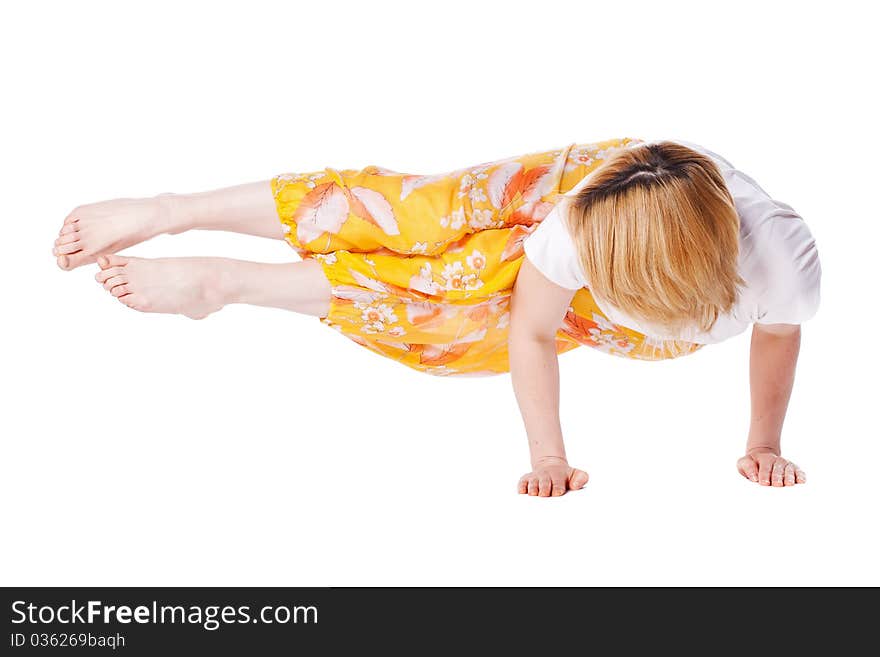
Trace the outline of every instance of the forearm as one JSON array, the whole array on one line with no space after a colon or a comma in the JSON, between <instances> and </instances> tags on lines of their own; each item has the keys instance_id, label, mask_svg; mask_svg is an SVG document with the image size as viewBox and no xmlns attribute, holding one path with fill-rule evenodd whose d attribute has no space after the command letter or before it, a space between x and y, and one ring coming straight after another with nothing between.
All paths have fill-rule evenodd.
<instances>
[{"instance_id":1,"label":"forearm","mask_svg":"<svg viewBox=\"0 0 880 657\"><path fill-rule=\"evenodd\" d=\"M793 385L800 344L800 327L778 325L771 327L755 325L752 334L750 352L751 417L747 447L747 451L765 449L779 454L782 428Z\"/></svg>"},{"instance_id":2,"label":"forearm","mask_svg":"<svg viewBox=\"0 0 880 657\"><path fill-rule=\"evenodd\" d=\"M559 380L558 359L554 339L539 339L529 336L512 335L509 344L511 376L516 398L523 420L528 438L532 467L545 460L566 458L559 416Z\"/></svg>"}]
</instances>

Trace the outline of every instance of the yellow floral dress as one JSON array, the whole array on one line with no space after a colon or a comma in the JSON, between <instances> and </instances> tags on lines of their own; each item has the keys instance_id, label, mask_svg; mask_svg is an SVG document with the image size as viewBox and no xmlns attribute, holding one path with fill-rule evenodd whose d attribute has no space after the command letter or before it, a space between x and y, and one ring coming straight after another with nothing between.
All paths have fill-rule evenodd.
<instances>
[{"instance_id":1,"label":"yellow floral dress","mask_svg":"<svg viewBox=\"0 0 880 657\"><path fill-rule=\"evenodd\" d=\"M522 243L559 200L561 194L571 189L615 150L641 140L623 138L588 144L570 144L563 148L492 161L441 174L423 175L400 173L373 164L359 170L326 168L322 171L276 175L270 182L287 241L302 258L319 260L333 290L330 310L319 320L364 347L423 372L438 375L489 375L509 372L507 345L510 295L524 255ZM703 345L678 341L659 341L609 321L596 305L588 287L577 290L556 335L557 354L585 345L619 356L655 361L691 353Z\"/></svg>"}]
</instances>

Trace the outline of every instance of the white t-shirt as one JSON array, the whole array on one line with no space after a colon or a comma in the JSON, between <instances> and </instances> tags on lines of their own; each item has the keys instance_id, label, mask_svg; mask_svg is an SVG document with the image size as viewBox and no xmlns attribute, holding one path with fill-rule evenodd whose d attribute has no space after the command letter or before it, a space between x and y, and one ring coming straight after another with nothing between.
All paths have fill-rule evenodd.
<instances>
[{"instance_id":1,"label":"white t-shirt","mask_svg":"<svg viewBox=\"0 0 880 657\"><path fill-rule=\"evenodd\" d=\"M709 333L689 328L675 334L666 334L642 325L616 308L594 296L597 306L614 323L659 339L673 338L703 344L716 343L743 332L751 323L771 324L776 323L799 324L813 317L819 307L821 267L814 238L803 219L787 204L774 200L751 178L720 156L698 145L680 140L673 140L713 159L719 167L733 199L740 219L740 244L738 270L746 284L732 310L718 318ZM558 204L522 243L527 258L547 278L559 286L574 290L590 286L579 262L574 243L563 221ZM571 196L585 184L588 176L566 194Z\"/></svg>"}]
</instances>

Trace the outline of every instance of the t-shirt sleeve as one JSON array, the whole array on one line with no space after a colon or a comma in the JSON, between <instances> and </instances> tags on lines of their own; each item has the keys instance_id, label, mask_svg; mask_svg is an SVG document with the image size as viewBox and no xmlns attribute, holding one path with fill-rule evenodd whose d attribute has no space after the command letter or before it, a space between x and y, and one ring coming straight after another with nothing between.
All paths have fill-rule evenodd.
<instances>
[{"instance_id":1,"label":"t-shirt sleeve","mask_svg":"<svg viewBox=\"0 0 880 657\"><path fill-rule=\"evenodd\" d=\"M819 308L822 269L815 240L804 220L788 205L776 202L776 209L764 221L760 227L762 248L766 249L766 268L763 290L758 302L756 324L800 324L812 318Z\"/></svg>"},{"instance_id":2,"label":"t-shirt sleeve","mask_svg":"<svg viewBox=\"0 0 880 657\"><path fill-rule=\"evenodd\" d=\"M577 290L587 285L584 275L580 266L575 245L562 220L558 203L544 218L533 232L524 239L523 248L527 258L545 277L557 285L566 289Z\"/></svg>"}]
</instances>

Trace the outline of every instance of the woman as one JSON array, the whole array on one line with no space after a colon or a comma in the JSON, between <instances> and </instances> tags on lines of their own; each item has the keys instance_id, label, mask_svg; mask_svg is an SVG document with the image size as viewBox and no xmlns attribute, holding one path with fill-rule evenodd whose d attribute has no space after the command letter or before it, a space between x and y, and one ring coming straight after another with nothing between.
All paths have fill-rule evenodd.
<instances>
[{"instance_id":1,"label":"woman","mask_svg":"<svg viewBox=\"0 0 880 657\"><path fill-rule=\"evenodd\" d=\"M781 428L791 390L800 341L800 323L812 317L818 308L821 269L815 243L807 226L789 205L772 200L755 182L718 155L692 143L671 141L649 142L625 138L508 158L437 175L402 174L374 165L364 168L281 175L267 181L191 195L164 194L150 199L120 199L78 207L66 218L53 251L62 270L98 261L97 281L133 310L181 314L200 319L232 302L271 306L313 315L360 345L421 371L441 375L490 375L509 371L528 435L533 470L519 480L519 493L553 497L584 486L588 474L567 464L559 420L558 354L584 344L620 356L649 360L677 357L738 334L754 323L751 347L752 420L745 454L736 464L743 477L763 485L788 486L806 482L804 472L779 454ZM161 233L177 233L191 229L223 230L286 240L303 259L290 264L264 264L217 258L140 259L113 254Z\"/></svg>"}]
</instances>

